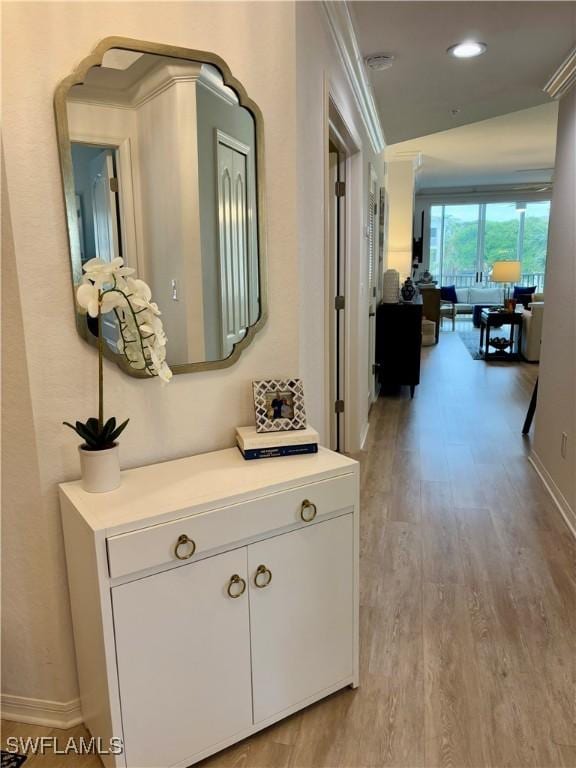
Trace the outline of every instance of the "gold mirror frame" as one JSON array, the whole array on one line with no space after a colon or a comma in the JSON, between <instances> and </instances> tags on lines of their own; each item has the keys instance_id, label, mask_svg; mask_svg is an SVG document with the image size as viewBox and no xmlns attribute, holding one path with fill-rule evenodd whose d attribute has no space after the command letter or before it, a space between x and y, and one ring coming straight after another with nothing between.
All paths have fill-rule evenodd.
<instances>
[{"instance_id":1,"label":"gold mirror frame","mask_svg":"<svg viewBox=\"0 0 576 768\"><path fill-rule=\"evenodd\" d=\"M103 39L95 48L56 89L54 100L55 115L71 262L71 274L76 325L79 335L92 346L97 347L97 339L88 329L85 316L76 309L75 289L82 276L79 233L76 215L74 178L68 124L67 97L71 87L83 83L87 72L93 67L101 65L105 53L112 48L159 55L210 64L220 71L225 85L231 87L238 95L239 105L247 109L254 117L256 136L256 157L258 264L260 303L260 313L256 322L248 328L245 337L234 346L230 356L220 360L181 364L170 366L174 374L187 373L225 368L235 363L243 351L252 341L267 320L267 281L265 211L264 145L263 116L258 106L251 100L242 84L234 77L225 61L215 53L122 37L111 36ZM106 345L103 353L129 375L140 378L151 378L146 374L132 368L122 355L115 353Z\"/></svg>"}]
</instances>

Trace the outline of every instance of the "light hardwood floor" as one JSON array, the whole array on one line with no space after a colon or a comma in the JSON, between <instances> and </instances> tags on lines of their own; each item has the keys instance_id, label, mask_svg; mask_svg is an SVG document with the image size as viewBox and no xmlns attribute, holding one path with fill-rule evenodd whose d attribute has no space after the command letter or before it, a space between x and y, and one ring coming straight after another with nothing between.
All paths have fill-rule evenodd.
<instances>
[{"instance_id":1,"label":"light hardwood floor","mask_svg":"<svg viewBox=\"0 0 576 768\"><path fill-rule=\"evenodd\" d=\"M373 409L367 449L362 455L361 585L361 686L355 691L347 689L202 763L202 768L359 768L366 766L517 768L574 768L576 764L576 727L575 723L576 549L573 539L527 461L529 446L520 433L538 367L527 365L488 364L472 360L456 333L442 332L439 346L424 350L422 382L412 402L406 395L379 400ZM95 759L32 758L25 764L31 768L62 766L90 768L100 763ZM13 732L24 735L50 730L6 723L3 738Z\"/></svg>"}]
</instances>

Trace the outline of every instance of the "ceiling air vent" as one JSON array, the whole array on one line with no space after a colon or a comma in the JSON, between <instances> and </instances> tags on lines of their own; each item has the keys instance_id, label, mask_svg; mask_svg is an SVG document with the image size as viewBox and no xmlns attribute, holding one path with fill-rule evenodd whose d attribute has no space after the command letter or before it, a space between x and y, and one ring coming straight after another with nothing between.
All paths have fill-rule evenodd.
<instances>
[{"instance_id":1,"label":"ceiling air vent","mask_svg":"<svg viewBox=\"0 0 576 768\"><path fill-rule=\"evenodd\" d=\"M368 68L375 71L381 71L390 68L393 64L395 57L394 55L383 53L376 53L365 57L365 62Z\"/></svg>"}]
</instances>

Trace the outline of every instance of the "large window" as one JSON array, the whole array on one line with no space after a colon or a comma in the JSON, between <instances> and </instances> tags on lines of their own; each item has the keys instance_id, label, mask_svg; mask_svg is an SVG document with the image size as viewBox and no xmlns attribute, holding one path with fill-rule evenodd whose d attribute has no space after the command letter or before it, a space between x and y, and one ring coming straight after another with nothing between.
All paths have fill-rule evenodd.
<instances>
[{"instance_id":1,"label":"large window","mask_svg":"<svg viewBox=\"0 0 576 768\"><path fill-rule=\"evenodd\" d=\"M441 284L472 285L476 283L488 283L490 272L495 261L510 260L520 260L522 264L522 283L526 285L536 285L539 291L543 290L547 248L548 224L550 209L550 201L532 202L503 202L433 205L430 209L430 233L429 248L431 272L440 279Z\"/></svg>"}]
</instances>

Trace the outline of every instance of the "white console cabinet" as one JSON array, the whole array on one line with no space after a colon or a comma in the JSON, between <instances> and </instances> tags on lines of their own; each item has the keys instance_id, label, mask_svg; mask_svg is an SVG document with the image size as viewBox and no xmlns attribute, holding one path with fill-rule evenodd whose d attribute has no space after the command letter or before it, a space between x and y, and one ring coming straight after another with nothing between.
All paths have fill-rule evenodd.
<instances>
[{"instance_id":1,"label":"white console cabinet","mask_svg":"<svg viewBox=\"0 0 576 768\"><path fill-rule=\"evenodd\" d=\"M318 454L246 462L236 448L123 472L121 488L108 494L85 494L78 482L60 485L60 492L83 716L89 731L107 746L112 736L123 740L124 752L102 757L107 766L134 768L186 767L345 686L358 684L358 464L323 448Z\"/></svg>"}]
</instances>

